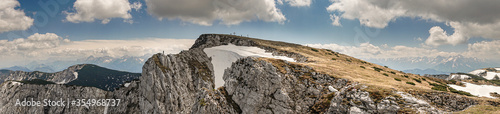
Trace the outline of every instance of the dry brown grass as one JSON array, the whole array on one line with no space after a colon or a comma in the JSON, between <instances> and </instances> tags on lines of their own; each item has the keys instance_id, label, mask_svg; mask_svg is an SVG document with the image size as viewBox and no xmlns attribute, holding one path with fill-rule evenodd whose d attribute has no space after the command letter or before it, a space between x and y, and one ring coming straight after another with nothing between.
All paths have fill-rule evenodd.
<instances>
[{"instance_id":1,"label":"dry brown grass","mask_svg":"<svg viewBox=\"0 0 500 114\"><path fill-rule=\"evenodd\" d=\"M265 40L252 39L257 43L261 45L271 47L276 49L290 52L299 53L304 56L308 57L308 62L304 63L298 63L296 64L306 65L312 67L317 71L321 73L328 74L339 78L343 78L369 85L382 87L387 88L394 88L398 90L405 90L409 89L416 90L414 89L431 90L432 86L427 83L419 83L412 79L414 78L419 79L427 77L424 77L412 74L409 74L374 64L355 58L342 54L328 50L324 49L319 49L293 44L286 45L289 43L269 41ZM413 82L417 85L414 86L406 84L405 82ZM373 66L374 67L382 69L380 72L373 70ZM410 78L403 78L402 75L406 75ZM394 78L398 78L402 81L395 81ZM432 80L426 80L429 82L436 83ZM388 74L388 76L384 76L383 73ZM336 60L332 60L333 57ZM365 68L359 67L361 66Z\"/></svg>"},{"instance_id":2,"label":"dry brown grass","mask_svg":"<svg viewBox=\"0 0 500 114\"><path fill-rule=\"evenodd\" d=\"M490 106L492 105L475 105L477 106L473 106L465 110L458 112L455 113L457 114L500 114L500 107Z\"/></svg>"}]
</instances>

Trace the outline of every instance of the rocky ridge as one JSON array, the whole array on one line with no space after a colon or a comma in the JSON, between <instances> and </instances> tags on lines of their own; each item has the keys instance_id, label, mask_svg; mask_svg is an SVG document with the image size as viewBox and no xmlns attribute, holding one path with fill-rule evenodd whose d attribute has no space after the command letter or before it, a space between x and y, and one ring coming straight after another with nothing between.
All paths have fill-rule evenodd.
<instances>
[{"instance_id":1,"label":"rocky ridge","mask_svg":"<svg viewBox=\"0 0 500 114\"><path fill-rule=\"evenodd\" d=\"M78 71L83 68L86 64L82 64L78 65L73 65L62 71L54 73L47 73L36 71L32 72L16 71L6 71L6 73L2 74L0 74L0 83L1 83L8 80L15 80L20 81L24 80L41 79L48 81L54 82L59 84L63 84L69 82L70 82L76 79L78 75Z\"/></svg>"},{"instance_id":2,"label":"rocky ridge","mask_svg":"<svg viewBox=\"0 0 500 114\"><path fill-rule=\"evenodd\" d=\"M441 113L445 111L451 111L462 110L476 102L465 97L458 98L448 93L441 93L430 96L416 96L403 92L393 91L378 93L367 91L368 87L351 81L316 72L313 68L294 63L273 59L247 57L234 62L230 68L226 69L224 76L225 84L222 88L214 88L213 66L209 57L203 52L204 48L227 44L229 43L240 46L256 46L278 55L291 57L300 62L307 62L307 58L299 54L280 50L258 44L255 39L243 38L228 35L202 34L190 50L170 55L156 54L147 60L143 67L142 75L139 80L132 81L127 87L123 87L112 92L90 87L55 85L40 85L24 84L10 81L0 85L0 112L5 113L117 113L389 113L404 112ZM14 106L13 99L25 99L23 98L48 99L66 98L71 99L97 99L101 98L112 99L121 99L122 103L115 107L22 107ZM430 101L439 103L438 107L434 106Z\"/></svg>"}]
</instances>

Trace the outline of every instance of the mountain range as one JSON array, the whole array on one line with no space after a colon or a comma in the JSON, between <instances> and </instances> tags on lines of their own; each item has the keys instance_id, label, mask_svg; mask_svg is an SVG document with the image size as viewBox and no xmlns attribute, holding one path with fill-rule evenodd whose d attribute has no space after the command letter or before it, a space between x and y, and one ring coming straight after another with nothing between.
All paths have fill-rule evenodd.
<instances>
[{"instance_id":1,"label":"mountain range","mask_svg":"<svg viewBox=\"0 0 500 114\"><path fill-rule=\"evenodd\" d=\"M142 65L143 65L145 61L150 55L143 55L145 56L140 56L138 57L134 56L112 57L109 56L99 57L90 56L85 58L79 59L72 61L50 61L32 62L26 65L22 66L14 66L6 68L0 68L1 69L16 71L26 71L24 72L37 71L51 73L64 70L65 69L70 66L77 64L93 64L104 67L117 70L131 72L138 73L142 72Z\"/></svg>"},{"instance_id":2,"label":"mountain range","mask_svg":"<svg viewBox=\"0 0 500 114\"><path fill-rule=\"evenodd\" d=\"M398 58L376 59L367 59L367 61L385 66L399 70L411 73L418 74L445 74L457 72L468 72L472 71L476 69L483 68L494 67L500 65L500 64L494 61L490 61L482 59L465 57L460 55L455 56L450 56L446 57L442 56L432 57L416 57Z\"/></svg>"},{"instance_id":3,"label":"mountain range","mask_svg":"<svg viewBox=\"0 0 500 114\"><path fill-rule=\"evenodd\" d=\"M133 73L121 71L114 70L106 68L91 64L81 64L77 65L73 65L62 71L53 73L49 73L37 71L29 72L24 71L0 70L0 83L3 83L5 81L13 81L11 80L28 82L33 81L38 81L42 80L53 83L57 84L72 85L94 87L99 88L104 90L111 91L121 86L126 82L131 81L138 78L141 74L139 73Z\"/></svg>"}]
</instances>

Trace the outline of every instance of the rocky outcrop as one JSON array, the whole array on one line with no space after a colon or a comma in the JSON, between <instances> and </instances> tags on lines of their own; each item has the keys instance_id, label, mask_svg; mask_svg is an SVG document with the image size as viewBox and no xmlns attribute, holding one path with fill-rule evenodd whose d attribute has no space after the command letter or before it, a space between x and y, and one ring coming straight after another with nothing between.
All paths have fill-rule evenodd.
<instances>
[{"instance_id":1,"label":"rocky outcrop","mask_svg":"<svg viewBox=\"0 0 500 114\"><path fill-rule=\"evenodd\" d=\"M234 63L232 67L226 70L224 77L226 90L231 97L244 113L302 113L306 112L311 113L391 113L406 112L429 113L441 113L443 112L435 108L425 101L418 99L407 93L395 91L391 92L388 95L382 96L371 95L376 93L365 91L366 86L343 79L339 79L331 76L315 72L314 70L306 66L292 64L285 61L277 60L259 60L256 58L245 58ZM284 69L282 72L278 69Z\"/></svg>"},{"instance_id":2,"label":"rocky outcrop","mask_svg":"<svg viewBox=\"0 0 500 114\"><path fill-rule=\"evenodd\" d=\"M89 107L81 106L76 106L70 107L62 106L16 106L16 103L18 100L22 102L25 98L28 101L41 101L43 105L43 101L46 100L58 101L61 100L65 101L68 99L105 99L108 92L100 89L90 87L74 86L70 86L54 84L45 85L25 84L13 81L9 81L0 85L0 113L7 114L15 114L19 113L24 114L51 113L49 114L60 113L100 113L104 112L105 107L87 106Z\"/></svg>"},{"instance_id":3,"label":"rocky outcrop","mask_svg":"<svg viewBox=\"0 0 500 114\"><path fill-rule=\"evenodd\" d=\"M247 46L258 47L262 49L266 50L266 52L270 52L275 56L286 56L292 58L298 62L306 62L308 58L304 56L297 53L280 50L267 46L261 45L257 42L267 42L264 40L256 39L231 35L208 34L203 34L198 38L190 49L197 49L195 48L201 49L213 47L215 46L226 45L230 43L235 45L238 46ZM300 46L302 45L280 42L282 43L275 43L275 45L286 44L294 46Z\"/></svg>"},{"instance_id":4,"label":"rocky outcrop","mask_svg":"<svg viewBox=\"0 0 500 114\"><path fill-rule=\"evenodd\" d=\"M473 105L479 104L478 103L478 101L465 97L452 94L443 92L430 92L422 93L411 91L409 93L419 97L420 98L427 101L432 103L437 106L437 107L445 110L446 111L458 111L463 110Z\"/></svg>"}]
</instances>

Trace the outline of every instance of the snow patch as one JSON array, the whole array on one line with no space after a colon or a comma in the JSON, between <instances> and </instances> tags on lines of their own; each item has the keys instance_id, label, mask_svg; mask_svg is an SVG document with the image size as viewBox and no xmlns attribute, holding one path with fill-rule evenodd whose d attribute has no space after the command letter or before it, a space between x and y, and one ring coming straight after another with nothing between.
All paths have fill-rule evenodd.
<instances>
[{"instance_id":1,"label":"snow patch","mask_svg":"<svg viewBox=\"0 0 500 114\"><path fill-rule=\"evenodd\" d=\"M131 84L129 83L125 83L124 86L127 87Z\"/></svg>"},{"instance_id":2,"label":"snow patch","mask_svg":"<svg viewBox=\"0 0 500 114\"><path fill-rule=\"evenodd\" d=\"M500 78L500 73L492 72L487 72L485 78L491 80L495 78L495 76L499 76Z\"/></svg>"},{"instance_id":3,"label":"snow patch","mask_svg":"<svg viewBox=\"0 0 500 114\"><path fill-rule=\"evenodd\" d=\"M469 73L472 74L477 75L485 78L486 79L491 80L495 78L495 76L499 76L500 78L500 73L494 72L490 72L485 70L479 69L481 70L475 70ZM496 67L495 69L497 69Z\"/></svg>"},{"instance_id":4,"label":"snow patch","mask_svg":"<svg viewBox=\"0 0 500 114\"><path fill-rule=\"evenodd\" d=\"M494 68L498 71L500 71L500 68Z\"/></svg>"},{"instance_id":5,"label":"snow patch","mask_svg":"<svg viewBox=\"0 0 500 114\"><path fill-rule=\"evenodd\" d=\"M471 93L473 95L481 97L484 97L495 98L491 96L490 95L491 92L495 92L500 93L500 87L496 86L488 85L478 85L470 83L465 82L461 82L464 83L466 87L464 87L456 85L449 84L449 86L457 90L459 90Z\"/></svg>"},{"instance_id":6,"label":"snow patch","mask_svg":"<svg viewBox=\"0 0 500 114\"><path fill-rule=\"evenodd\" d=\"M22 85L23 83L18 82L14 81L11 81L12 85L17 85L15 86L19 85Z\"/></svg>"},{"instance_id":7,"label":"snow patch","mask_svg":"<svg viewBox=\"0 0 500 114\"><path fill-rule=\"evenodd\" d=\"M459 79L463 79L461 80L466 79L472 78L470 76L462 74L451 74L451 76L445 80Z\"/></svg>"},{"instance_id":8,"label":"snow patch","mask_svg":"<svg viewBox=\"0 0 500 114\"><path fill-rule=\"evenodd\" d=\"M73 72L73 73L75 77L75 81L78 77L78 72Z\"/></svg>"},{"instance_id":9,"label":"snow patch","mask_svg":"<svg viewBox=\"0 0 500 114\"><path fill-rule=\"evenodd\" d=\"M472 74L477 75L481 73L486 72L486 70L485 70L479 69L481 70L475 70L471 72L468 73Z\"/></svg>"},{"instance_id":10,"label":"snow patch","mask_svg":"<svg viewBox=\"0 0 500 114\"><path fill-rule=\"evenodd\" d=\"M64 80L60 82L56 82L56 84L63 84L67 83L65 78Z\"/></svg>"},{"instance_id":11,"label":"snow patch","mask_svg":"<svg viewBox=\"0 0 500 114\"><path fill-rule=\"evenodd\" d=\"M331 86L328 86L328 88L330 91L331 92L337 92L339 91Z\"/></svg>"},{"instance_id":12,"label":"snow patch","mask_svg":"<svg viewBox=\"0 0 500 114\"><path fill-rule=\"evenodd\" d=\"M262 57L280 59L292 62L296 61L292 58L291 58L284 56L273 56L272 53L268 53L263 49L262 49L255 47L242 46L238 46L231 44L227 44L229 45L215 46L217 47L206 48L203 50L208 56L212 58L212 64L214 65L215 85L215 89L224 85L223 74L224 74L224 70L231 66L231 64L241 58L248 57L248 56L255 57Z\"/></svg>"}]
</instances>

